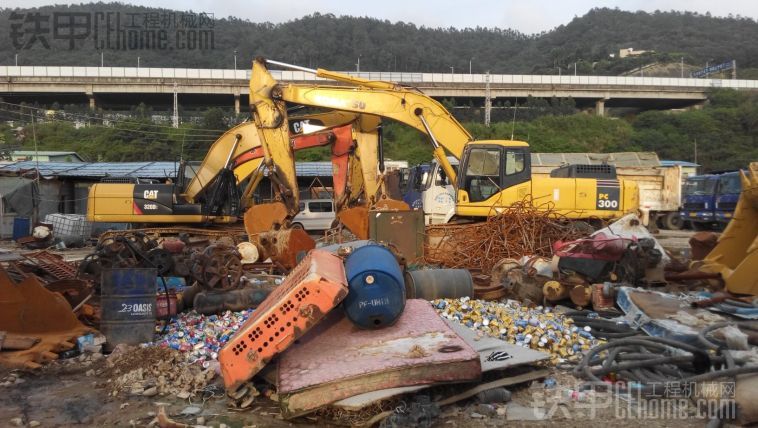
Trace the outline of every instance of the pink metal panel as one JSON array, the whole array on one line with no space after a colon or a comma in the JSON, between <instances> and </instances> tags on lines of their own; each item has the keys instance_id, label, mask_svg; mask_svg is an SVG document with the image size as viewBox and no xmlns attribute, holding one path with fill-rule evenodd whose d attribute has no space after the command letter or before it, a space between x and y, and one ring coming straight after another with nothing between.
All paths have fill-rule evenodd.
<instances>
[{"instance_id":1,"label":"pink metal panel","mask_svg":"<svg viewBox=\"0 0 758 428\"><path fill-rule=\"evenodd\" d=\"M356 327L340 313L336 311L294 345L281 355L278 374L278 391L282 400L284 414L289 417L301 415L322 406L355 395L375 390L402 386L474 380L481 376L481 366L478 353L462 339L437 315L428 301L414 299L407 301L405 310L394 326L376 330L364 330Z\"/></svg>"}]
</instances>

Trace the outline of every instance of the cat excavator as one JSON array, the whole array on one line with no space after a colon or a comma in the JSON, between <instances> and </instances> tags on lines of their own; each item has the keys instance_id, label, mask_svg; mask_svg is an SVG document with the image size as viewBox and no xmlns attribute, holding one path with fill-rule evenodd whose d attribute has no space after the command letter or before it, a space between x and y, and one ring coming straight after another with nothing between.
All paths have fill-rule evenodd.
<instances>
[{"instance_id":1,"label":"cat excavator","mask_svg":"<svg viewBox=\"0 0 758 428\"><path fill-rule=\"evenodd\" d=\"M536 178L531 176L529 145L524 141L504 140L474 141L468 131L438 102L416 89L391 82L369 80L342 73L321 69L312 69L256 57L253 64L250 82L251 109L263 146L284 147L288 137L287 104L354 113L400 122L421 132L431 143L434 156L456 189L455 217L466 219L485 218L503 211L514 203L526 201L541 209L550 209L568 219L613 219L639 210L639 197L636 183L605 175L603 171L585 173L581 176L567 178L547 177ZM269 71L269 66L278 67L311 73L317 77L341 84L311 84L278 82ZM456 172L447 157L447 152L460 162L460 174ZM287 205L287 210L293 211L295 206Z\"/></svg>"},{"instance_id":2,"label":"cat excavator","mask_svg":"<svg viewBox=\"0 0 758 428\"><path fill-rule=\"evenodd\" d=\"M298 193L294 167L294 152L318 146L331 146L336 211L340 217L345 217L345 225L359 237L366 237L368 232L350 218L361 218L364 200L372 204L387 200L381 175L377 173L377 146L382 141L378 120L369 116L343 112L329 112L292 118L289 122L293 133L284 146L278 147L262 144L257 126L252 122L246 122L230 129L214 142L191 181L185 186L183 169L178 175L178 183L97 183L90 188L88 203L88 217L89 221L165 224L186 224L235 223L244 207L251 206L246 215L246 231L251 234L267 231L293 215L287 206L298 206ZM267 171L281 200L287 200L288 204L281 203L252 205L252 195ZM242 193L239 186L247 180L247 185ZM360 214L350 215L356 209Z\"/></svg>"}]
</instances>

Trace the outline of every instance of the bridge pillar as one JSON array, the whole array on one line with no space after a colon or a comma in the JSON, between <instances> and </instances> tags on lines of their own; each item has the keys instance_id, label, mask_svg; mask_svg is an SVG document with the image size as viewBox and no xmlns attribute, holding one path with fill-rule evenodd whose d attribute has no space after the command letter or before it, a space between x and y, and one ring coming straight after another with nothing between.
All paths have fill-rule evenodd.
<instances>
[{"instance_id":1,"label":"bridge pillar","mask_svg":"<svg viewBox=\"0 0 758 428\"><path fill-rule=\"evenodd\" d=\"M605 102L608 99L604 98L596 101L596 105L595 110L596 115L601 117L605 115Z\"/></svg>"},{"instance_id":2,"label":"bridge pillar","mask_svg":"<svg viewBox=\"0 0 758 428\"><path fill-rule=\"evenodd\" d=\"M91 110L95 110L96 109L96 105L95 98L93 93L90 92L86 94L88 98L89 102L89 107Z\"/></svg>"},{"instance_id":3,"label":"bridge pillar","mask_svg":"<svg viewBox=\"0 0 758 428\"><path fill-rule=\"evenodd\" d=\"M236 93L234 96L234 106L235 114L239 115L240 113L240 94Z\"/></svg>"}]
</instances>

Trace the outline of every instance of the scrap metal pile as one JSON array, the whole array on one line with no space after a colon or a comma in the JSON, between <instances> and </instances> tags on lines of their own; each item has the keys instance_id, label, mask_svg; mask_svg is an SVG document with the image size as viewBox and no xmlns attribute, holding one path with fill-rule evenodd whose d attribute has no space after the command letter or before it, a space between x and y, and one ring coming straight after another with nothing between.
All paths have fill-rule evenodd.
<instances>
[{"instance_id":1,"label":"scrap metal pile","mask_svg":"<svg viewBox=\"0 0 758 428\"><path fill-rule=\"evenodd\" d=\"M479 223L459 225L435 225L427 228L428 241L425 251L426 262L452 268L465 268L487 273L503 258L519 258L525 255L533 255L547 257L552 256L552 247L555 242L573 240L586 236L586 229L568 221L551 209L538 208L526 202L519 202L506 208L499 214Z\"/></svg>"}]
</instances>

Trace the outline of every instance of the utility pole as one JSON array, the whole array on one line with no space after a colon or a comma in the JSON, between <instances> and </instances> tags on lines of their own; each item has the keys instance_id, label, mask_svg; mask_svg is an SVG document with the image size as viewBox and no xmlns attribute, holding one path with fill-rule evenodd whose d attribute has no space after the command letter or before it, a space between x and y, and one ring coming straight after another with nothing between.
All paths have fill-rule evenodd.
<instances>
[{"instance_id":1,"label":"utility pole","mask_svg":"<svg viewBox=\"0 0 758 428\"><path fill-rule=\"evenodd\" d=\"M574 73L575 71L574 75L577 76L577 62L575 62L574 67Z\"/></svg>"},{"instance_id":2,"label":"utility pole","mask_svg":"<svg viewBox=\"0 0 758 428\"><path fill-rule=\"evenodd\" d=\"M454 74L454 68L452 65L450 68L451 70L451 74Z\"/></svg>"},{"instance_id":3,"label":"utility pole","mask_svg":"<svg viewBox=\"0 0 758 428\"><path fill-rule=\"evenodd\" d=\"M18 54L15 54L15 66L18 66Z\"/></svg>"},{"instance_id":4,"label":"utility pole","mask_svg":"<svg viewBox=\"0 0 758 428\"><path fill-rule=\"evenodd\" d=\"M684 63L684 59L682 56L680 66L681 74L681 78L684 78L684 68L683 70Z\"/></svg>"},{"instance_id":5,"label":"utility pole","mask_svg":"<svg viewBox=\"0 0 758 428\"><path fill-rule=\"evenodd\" d=\"M139 70L140 66L140 58L138 55L137 60L137 67Z\"/></svg>"},{"instance_id":6,"label":"utility pole","mask_svg":"<svg viewBox=\"0 0 758 428\"><path fill-rule=\"evenodd\" d=\"M484 122L486 127L489 127L491 122L491 113L492 103L490 83L490 74L488 70L485 76L486 87L485 88L485 109Z\"/></svg>"},{"instance_id":7,"label":"utility pole","mask_svg":"<svg viewBox=\"0 0 758 428\"><path fill-rule=\"evenodd\" d=\"M358 72L360 72L360 61L361 55L359 55L357 59L356 70Z\"/></svg>"},{"instance_id":8,"label":"utility pole","mask_svg":"<svg viewBox=\"0 0 758 428\"><path fill-rule=\"evenodd\" d=\"M472 62L473 58L471 58L469 62L469 74L472 74Z\"/></svg>"},{"instance_id":9,"label":"utility pole","mask_svg":"<svg viewBox=\"0 0 758 428\"><path fill-rule=\"evenodd\" d=\"M736 60L732 60L732 79L735 80L737 79L737 69Z\"/></svg>"},{"instance_id":10,"label":"utility pole","mask_svg":"<svg viewBox=\"0 0 758 428\"><path fill-rule=\"evenodd\" d=\"M104 67L104 51L101 51L101 67Z\"/></svg>"},{"instance_id":11,"label":"utility pole","mask_svg":"<svg viewBox=\"0 0 758 428\"><path fill-rule=\"evenodd\" d=\"M237 68L237 51L235 48L234 53L234 69L236 72Z\"/></svg>"},{"instance_id":12,"label":"utility pole","mask_svg":"<svg viewBox=\"0 0 758 428\"><path fill-rule=\"evenodd\" d=\"M178 93L177 84L175 81L173 89L173 111L172 124L173 128L178 128L179 126L178 107Z\"/></svg>"}]
</instances>

